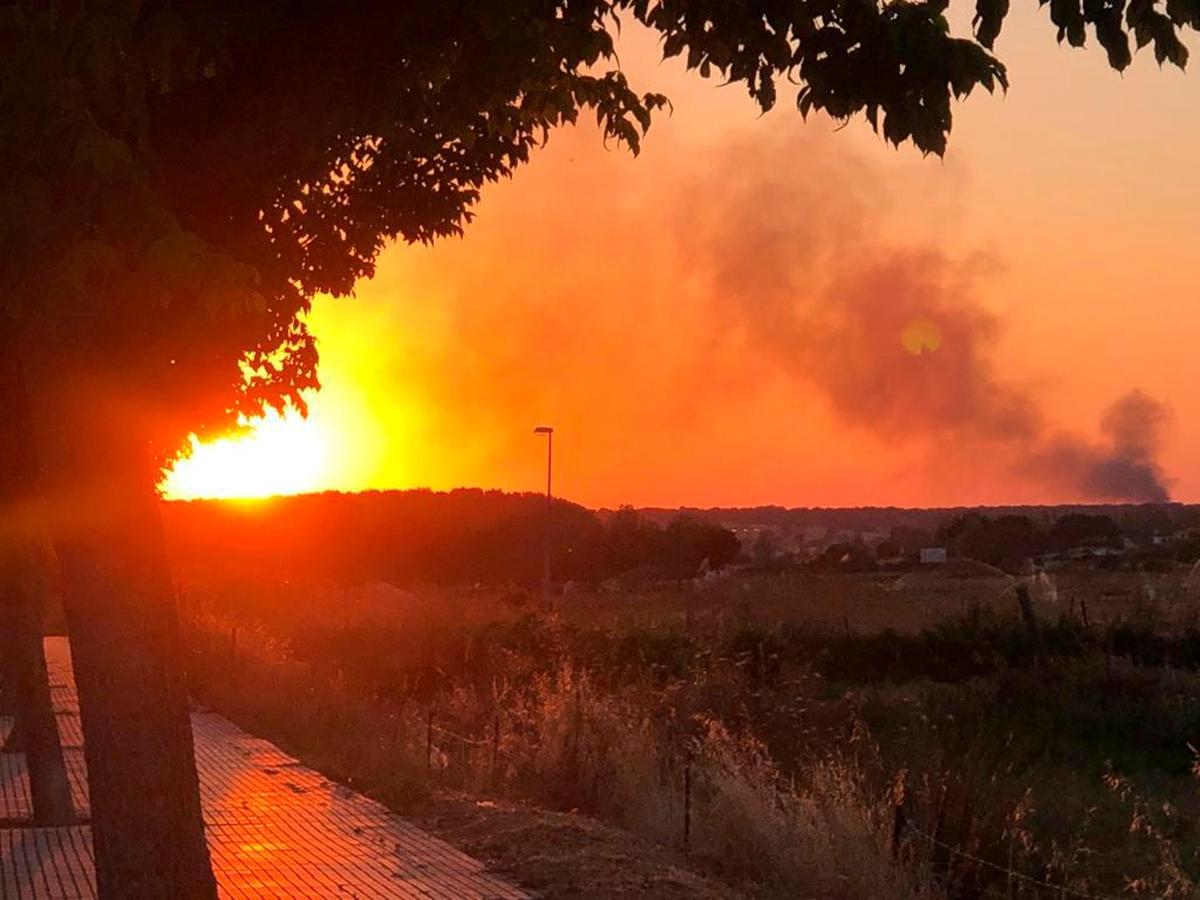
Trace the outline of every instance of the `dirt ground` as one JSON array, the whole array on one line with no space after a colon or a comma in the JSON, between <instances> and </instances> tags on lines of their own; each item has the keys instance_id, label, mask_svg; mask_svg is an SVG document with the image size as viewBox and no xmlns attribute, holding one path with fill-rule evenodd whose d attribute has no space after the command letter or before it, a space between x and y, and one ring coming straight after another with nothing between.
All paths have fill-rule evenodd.
<instances>
[{"instance_id":1,"label":"dirt ground","mask_svg":"<svg viewBox=\"0 0 1200 900\"><path fill-rule=\"evenodd\" d=\"M690 870L685 854L578 815L552 812L501 801L482 801L451 794L441 794L404 813L410 820L487 864L491 870L531 891L537 898L662 898L666 900L734 900L743 896Z\"/></svg>"},{"instance_id":2,"label":"dirt ground","mask_svg":"<svg viewBox=\"0 0 1200 900\"><path fill-rule=\"evenodd\" d=\"M253 734L263 734L328 778L371 796L415 824L486 864L492 871L531 892L538 900L649 898L668 900L739 900L745 895L703 876L681 850L668 847L579 814L561 813L502 800L485 800L442 790L421 799L406 796L403 800L344 776L330 761L304 752L261 722L230 709L221 712Z\"/></svg>"}]
</instances>

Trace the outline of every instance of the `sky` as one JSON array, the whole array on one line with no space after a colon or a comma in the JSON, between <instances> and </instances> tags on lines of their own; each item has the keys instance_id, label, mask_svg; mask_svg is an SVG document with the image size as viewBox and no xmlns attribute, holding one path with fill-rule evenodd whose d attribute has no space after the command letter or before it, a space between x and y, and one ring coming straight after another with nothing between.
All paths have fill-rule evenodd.
<instances>
[{"instance_id":1,"label":"sky","mask_svg":"<svg viewBox=\"0 0 1200 900\"><path fill-rule=\"evenodd\" d=\"M271 417L252 435L199 448L163 482L167 497L254 495L309 490L473 486L536 491L545 484L545 446L534 425L555 427L555 492L589 506L648 505L928 506L1199 498L1200 412L1193 388L1200 380L1200 308L1192 260L1200 181L1191 176L1200 150L1200 80L1139 56L1123 76L1107 69L1102 51L1059 48L1047 14L1031 5L1014 9L996 46L1012 82L1007 95L976 94L959 106L945 159L889 147L861 120L844 125L816 115L804 123L787 97L763 116L739 87L705 82L673 60L662 64L654 37L627 26L619 45L622 66L636 88L668 93L675 110L656 119L639 157L604 142L592 123L558 131L512 179L488 187L465 236L428 247L392 246L353 298L318 298L309 320L321 353L322 391L312 398L310 416Z\"/></svg>"}]
</instances>

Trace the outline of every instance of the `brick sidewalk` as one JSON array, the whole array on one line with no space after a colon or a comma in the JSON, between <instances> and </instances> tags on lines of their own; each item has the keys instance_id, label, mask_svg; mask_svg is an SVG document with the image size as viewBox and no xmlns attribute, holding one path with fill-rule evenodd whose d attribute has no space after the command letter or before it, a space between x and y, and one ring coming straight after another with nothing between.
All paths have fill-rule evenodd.
<instances>
[{"instance_id":1,"label":"brick sidewalk","mask_svg":"<svg viewBox=\"0 0 1200 900\"><path fill-rule=\"evenodd\" d=\"M195 712L192 717L208 842L222 898L250 898L521 898L527 895L485 871L481 863L390 813L385 807L308 769L267 741L246 734L216 714ZM95 897L90 828L79 826L67 828L0 828L0 900ZM87 810L86 772L82 752L82 737L66 639L48 638L46 646L51 685L77 810ZM0 818L11 820L30 816L30 802L22 755L0 753ZM11 724L1 719L0 733Z\"/></svg>"}]
</instances>

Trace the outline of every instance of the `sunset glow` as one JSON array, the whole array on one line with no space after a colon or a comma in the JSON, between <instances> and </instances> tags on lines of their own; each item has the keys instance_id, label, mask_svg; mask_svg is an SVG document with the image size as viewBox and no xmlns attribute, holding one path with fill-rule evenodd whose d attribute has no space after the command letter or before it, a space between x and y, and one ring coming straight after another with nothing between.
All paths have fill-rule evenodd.
<instances>
[{"instance_id":1,"label":"sunset glow","mask_svg":"<svg viewBox=\"0 0 1200 900\"><path fill-rule=\"evenodd\" d=\"M808 897L931 900L1154 897L1200 900L1200 399L1200 282L1196 268L1200 87L1200 0L741 2L694 0L337 3L0 0L0 884L0 900L273 897Z\"/></svg>"},{"instance_id":2,"label":"sunset glow","mask_svg":"<svg viewBox=\"0 0 1200 900\"><path fill-rule=\"evenodd\" d=\"M1171 412L1149 439L1178 500L1194 497L1200 484L1187 463L1200 446L1200 420L1189 414L1191 387L1200 375L1193 283L1188 269L1158 261L1185 258L1197 186L1148 174L1184 170L1196 151L1197 131L1181 126L1200 97L1200 81L1161 71L1142 58L1121 78L1106 70L1102 58L1063 51L1036 9L1017 9L1004 31L1014 82L1007 96L974 98L957 110L950 152L942 162L888 147L859 120L842 129L820 116L802 124L788 104L761 118L744 95L685 75L675 62L660 65L656 40L632 29L622 37L622 61L634 84L671 95L675 112L655 123L638 158L608 147L590 124L558 131L513 178L488 186L466 235L427 247L389 246L351 299L318 297L307 321L320 346L322 390L311 399L311 420L268 419L258 433L197 450L164 484L168 496L245 496L310 490L474 486L536 491L545 462L528 435L539 421L556 425L555 490L588 505L646 504L931 505L1089 500L1088 496L1012 434L1014 414L1050 448L1064 434L1085 457L1110 445L1101 425L1111 404L1139 389Z\"/></svg>"},{"instance_id":3,"label":"sunset glow","mask_svg":"<svg viewBox=\"0 0 1200 900\"><path fill-rule=\"evenodd\" d=\"M176 464L162 484L163 495L171 499L218 498L248 498L315 491L323 487L327 461L327 439L315 422L291 411L282 416L271 410L265 417L250 424L251 430L244 434L202 445L193 438L192 455Z\"/></svg>"}]
</instances>

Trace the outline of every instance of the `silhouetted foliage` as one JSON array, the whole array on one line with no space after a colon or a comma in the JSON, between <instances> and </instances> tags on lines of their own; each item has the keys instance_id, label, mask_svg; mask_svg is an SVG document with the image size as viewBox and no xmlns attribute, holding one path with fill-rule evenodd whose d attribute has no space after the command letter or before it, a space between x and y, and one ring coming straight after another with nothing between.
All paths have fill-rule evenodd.
<instances>
[{"instance_id":1,"label":"silhouetted foliage","mask_svg":"<svg viewBox=\"0 0 1200 900\"><path fill-rule=\"evenodd\" d=\"M815 561L813 567L818 570L833 571L858 572L870 570L875 567L875 557L866 545L856 542L837 542L829 545Z\"/></svg>"},{"instance_id":2,"label":"silhouetted foliage","mask_svg":"<svg viewBox=\"0 0 1200 900\"><path fill-rule=\"evenodd\" d=\"M773 531L765 530L758 534L750 550L751 558L759 567L770 566L782 552L779 539Z\"/></svg>"},{"instance_id":3,"label":"silhouetted foliage","mask_svg":"<svg viewBox=\"0 0 1200 900\"><path fill-rule=\"evenodd\" d=\"M956 518L938 531L938 540L950 548L953 555L967 557L1010 569L1017 567L1041 548L1042 536L1036 526L1027 516L1006 514L995 519L976 513L969 513Z\"/></svg>"},{"instance_id":4,"label":"silhouetted foliage","mask_svg":"<svg viewBox=\"0 0 1200 900\"><path fill-rule=\"evenodd\" d=\"M706 562L710 569L719 569L734 561L740 553L740 544L733 533L720 525L689 515L679 515L670 521L664 530L668 556L672 569L685 577L694 575Z\"/></svg>"},{"instance_id":5,"label":"silhouetted foliage","mask_svg":"<svg viewBox=\"0 0 1200 900\"><path fill-rule=\"evenodd\" d=\"M426 490L302 495L244 502L200 501L167 503L165 514L169 544L175 564L190 574L267 574L282 578L320 577L348 583L377 580L403 584L421 582L464 585L514 582L536 585L542 576L542 537L546 515L543 495L460 489L443 494ZM573 503L557 499L551 508L551 569L555 581L597 581L632 570L653 566L663 577L690 578L697 574L704 559L712 569L729 564L739 552L736 537L723 527L682 515L663 529L627 508L602 520L595 514Z\"/></svg>"},{"instance_id":6,"label":"silhouetted foliage","mask_svg":"<svg viewBox=\"0 0 1200 900\"><path fill-rule=\"evenodd\" d=\"M1069 513L1055 521L1047 536L1049 545L1055 550L1064 550L1080 546L1119 546L1122 538L1121 531L1111 517L1102 515L1091 515L1083 513Z\"/></svg>"},{"instance_id":7,"label":"silhouetted foliage","mask_svg":"<svg viewBox=\"0 0 1200 900\"><path fill-rule=\"evenodd\" d=\"M973 513L991 518L1009 515L1026 516L1042 530L1061 518L1075 513L1111 518L1123 535L1141 543L1156 534L1165 535L1200 526L1200 505L1173 502L1137 504L1024 505L965 508L902 508L898 507L792 508L769 506L738 508L686 508L682 509L644 508L639 510L643 516L662 524L681 512L721 523L731 528L752 527L770 527L782 532L814 527L840 532L874 532L888 535L911 554L935 541L937 531L959 517Z\"/></svg>"},{"instance_id":8,"label":"silhouetted foliage","mask_svg":"<svg viewBox=\"0 0 1200 900\"><path fill-rule=\"evenodd\" d=\"M228 427L237 415L287 403L303 408L302 390L316 385L316 350L300 316L316 293L348 294L387 240L425 241L461 231L483 184L508 174L552 128L594 108L606 134L635 148L661 98L634 94L613 67L608 4L512 3L293 3L208 0L162 4L40 2L5 4L1 20L0 167L6 203L3 226L5 327L82 351L79 339L123 376L115 388L167 453L189 432Z\"/></svg>"},{"instance_id":9,"label":"silhouetted foliage","mask_svg":"<svg viewBox=\"0 0 1200 900\"><path fill-rule=\"evenodd\" d=\"M622 507L609 517L604 542L604 557L609 568L618 571L625 571L652 565L660 558L661 529L655 524L645 519L632 507Z\"/></svg>"},{"instance_id":10,"label":"silhouetted foliage","mask_svg":"<svg viewBox=\"0 0 1200 900\"><path fill-rule=\"evenodd\" d=\"M896 540L889 538L878 543L874 548L876 559L880 561L902 557L904 554L904 547Z\"/></svg>"},{"instance_id":11,"label":"silhouetted foliage","mask_svg":"<svg viewBox=\"0 0 1200 900\"><path fill-rule=\"evenodd\" d=\"M3 327L95 358L121 374L111 384L167 453L189 432L228 428L238 415L288 403L304 408L303 389L316 386L316 349L300 317L316 293L349 294L388 240L423 241L462 231L483 184L509 175L554 128L591 109L608 136L634 150L666 97L635 93L618 67L613 46L621 15L660 32L665 57L681 56L699 75L741 84L764 110L771 107L785 78L795 84L799 112L822 111L841 119L862 113L890 141L942 153L951 124L951 98L1007 84L1004 67L989 51L1009 9L1006 2L979 0L974 37L952 37L943 0L853 5L765 0L740 5L690 0L519 0L503 3L463 0L381 3L183 0L171 3L20 1L0 4L0 152ZM1047 5L1060 38L1081 46L1090 26L1116 69L1130 62L1130 41L1153 45L1156 59L1182 66L1188 54L1178 34L1200 22L1196 2L1081 5L1056 1Z\"/></svg>"},{"instance_id":12,"label":"silhouetted foliage","mask_svg":"<svg viewBox=\"0 0 1200 900\"><path fill-rule=\"evenodd\" d=\"M1007 84L1004 68L989 52L1008 6L979 0L976 40L950 36L944 0L846 5L770 0L731 5L703 0L438 0L291 3L284 0L89 0L11 0L0 3L0 326L42 392L36 429L55 491L91 499L82 529L86 540L58 541L69 618L88 632L75 661L82 692L100 700L85 710L99 891L205 898L215 895L204 846L182 687L173 655L174 615L145 460L147 443L160 463L194 433L209 435L267 407L305 406L303 390L317 386L317 351L303 317L316 293L349 294L388 240L427 241L462 230L484 184L509 175L554 128L594 111L605 135L635 150L664 97L634 92L616 64L613 39L622 12L660 32L667 57L685 53L688 67L744 85L765 110L783 77L798 81L797 108L844 118L861 113L893 143L910 140L924 152L944 151L952 98ZM1178 30L1200 24L1197 0L1171 0L1164 13L1148 0L1121 5L1049 3L1060 38L1082 45L1089 24L1117 69L1129 63L1129 36L1177 66L1187 61ZM347 520L339 566L367 566L388 522ZM484 571L505 566L513 548L493 524L471 533L471 557ZM271 536L290 558L323 558L318 545L282 542L302 535L300 519ZM455 562L430 545L434 570L449 571Z\"/></svg>"},{"instance_id":13,"label":"silhouetted foliage","mask_svg":"<svg viewBox=\"0 0 1200 900\"><path fill-rule=\"evenodd\" d=\"M1175 548L1175 556L1178 561L1189 564L1193 564L1200 560L1200 533L1193 531L1184 536L1179 542Z\"/></svg>"}]
</instances>

